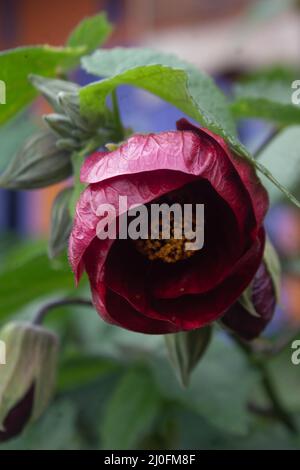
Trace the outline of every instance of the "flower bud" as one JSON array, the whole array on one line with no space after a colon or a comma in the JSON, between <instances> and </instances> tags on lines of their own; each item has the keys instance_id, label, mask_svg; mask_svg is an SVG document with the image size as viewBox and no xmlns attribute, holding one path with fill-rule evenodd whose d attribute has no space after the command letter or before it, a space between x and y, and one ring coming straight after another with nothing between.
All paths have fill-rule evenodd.
<instances>
[{"instance_id":1,"label":"flower bud","mask_svg":"<svg viewBox=\"0 0 300 470\"><path fill-rule=\"evenodd\" d=\"M279 296L280 270L280 264L276 253L271 243L267 240L263 259L252 281L240 298L233 306L228 309L221 321L227 327L243 339L246 340L252 340L258 336L272 319Z\"/></svg>"},{"instance_id":2,"label":"flower bud","mask_svg":"<svg viewBox=\"0 0 300 470\"><path fill-rule=\"evenodd\" d=\"M55 334L44 328L27 323L16 323L8 323L0 332L0 338L6 346L6 364L1 366L0 385L0 441L4 441L18 435L29 422L38 418L43 412L47 406L54 390L57 357L58 351L58 340Z\"/></svg>"},{"instance_id":3,"label":"flower bud","mask_svg":"<svg viewBox=\"0 0 300 470\"><path fill-rule=\"evenodd\" d=\"M0 187L8 189L33 189L42 188L61 181L72 175L72 167L70 157L70 153L64 150L59 149L56 144L57 138L52 131L42 131L27 140L24 146L15 156L5 171L0 177Z\"/></svg>"},{"instance_id":4,"label":"flower bud","mask_svg":"<svg viewBox=\"0 0 300 470\"><path fill-rule=\"evenodd\" d=\"M72 132L74 128L69 118L62 114L58 114L54 113L52 114L44 115L43 118L50 128L60 136L63 137L67 137L72 136Z\"/></svg>"},{"instance_id":5,"label":"flower bud","mask_svg":"<svg viewBox=\"0 0 300 470\"><path fill-rule=\"evenodd\" d=\"M78 93L67 93L62 91L58 95L58 102L62 109L64 114L68 117L75 126L77 128L87 132L91 130L89 125L86 121L81 115L80 110L80 105Z\"/></svg>"},{"instance_id":6,"label":"flower bud","mask_svg":"<svg viewBox=\"0 0 300 470\"><path fill-rule=\"evenodd\" d=\"M34 87L40 92L53 108L56 111L60 113L62 112L62 108L59 102L58 98L59 92L76 93L80 88L78 85L72 82L64 80L48 78L32 74L29 76L29 80Z\"/></svg>"}]
</instances>

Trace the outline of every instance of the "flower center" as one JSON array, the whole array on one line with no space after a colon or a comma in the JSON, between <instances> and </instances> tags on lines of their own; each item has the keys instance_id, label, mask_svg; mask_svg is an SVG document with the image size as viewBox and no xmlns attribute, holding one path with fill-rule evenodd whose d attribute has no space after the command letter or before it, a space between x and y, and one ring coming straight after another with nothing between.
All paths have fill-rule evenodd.
<instances>
[{"instance_id":1,"label":"flower center","mask_svg":"<svg viewBox=\"0 0 300 470\"><path fill-rule=\"evenodd\" d=\"M162 221L160 220L159 225L155 227L158 228L158 236L155 238L151 238L151 234L147 239L138 239L134 241L135 246L138 252L145 256L150 260L159 260L168 263L175 263L179 261L185 260L193 256L198 250L186 250L186 243L191 241L194 236L189 233L184 232L184 223L182 220L176 221L173 214L171 214L170 221L170 230L169 232L170 236L166 238L163 231L164 230ZM196 222L194 216L191 217L191 226L192 230L195 230ZM178 237L178 231L175 229L179 227L179 231L180 237ZM186 235L191 236L187 239Z\"/></svg>"},{"instance_id":2,"label":"flower center","mask_svg":"<svg viewBox=\"0 0 300 470\"><path fill-rule=\"evenodd\" d=\"M187 259L194 255L198 251L194 250L185 250L185 244L188 240L184 237L181 239L170 238L169 240L151 239L141 240L143 239L136 240L134 243L137 249L141 254L145 256L150 260L160 260L166 263L175 263L179 261Z\"/></svg>"}]
</instances>

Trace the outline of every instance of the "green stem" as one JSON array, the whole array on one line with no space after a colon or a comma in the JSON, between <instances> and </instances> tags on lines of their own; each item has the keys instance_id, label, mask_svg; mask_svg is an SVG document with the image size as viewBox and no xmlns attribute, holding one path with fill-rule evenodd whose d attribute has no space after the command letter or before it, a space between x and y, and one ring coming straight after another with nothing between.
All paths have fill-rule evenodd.
<instances>
[{"instance_id":1,"label":"green stem","mask_svg":"<svg viewBox=\"0 0 300 470\"><path fill-rule=\"evenodd\" d=\"M290 432L294 434L297 433L297 428L293 418L285 408L277 391L276 386L267 366L264 362L260 361L257 363L257 367L261 373L262 379L262 384L266 394L272 404L275 416L281 421Z\"/></svg>"},{"instance_id":2,"label":"green stem","mask_svg":"<svg viewBox=\"0 0 300 470\"><path fill-rule=\"evenodd\" d=\"M290 414L285 408L279 395L274 382L264 358L255 355L251 347L251 345L241 340L235 336L232 336L239 349L244 353L253 368L254 366L260 374L264 391L269 400L272 405L273 414L288 430L290 432L294 434L297 433L297 428L292 416Z\"/></svg>"},{"instance_id":3,"label":"green stem","mask_svg":"<svg viewBox=\"0 0 300 470\"><path fill-rule=\"evenodd\" d=\"M278 338L275 340L270 340L263 338L259 338L251 342L252 343L241 342L252 354L263 359L267 359L275 357L285 350L293 341L299 337L300 331L291 330L291 331L288 330Z\"/></svg>"},{"instance_id":4,"label":"green stem","mask_svg":"<svg viewBox=\"0 0 300 470\"><path fill-rule=\"evenodd\" d=\"M124 138L124 130L123 125L121 119L120 113L117 96L116 90L115 88L112 92L112 102L114 119L116 127L117 135L117 140L122 141Z\"/></svg>"},{"instance_id":5,"label":"green stem","mask_svg":"<svg viewBox=\"0 0 300 470\"><path fill-rule=\"evenodd\" d=\"M41 325L48 312L54 309L66 306L80 306L93 307L93 303L89 300L78 298L62 298L64 299L59 299L48 303L42 306L37 312L34 318L32 323L36 325Z\"/></svg>"}]
</instances>

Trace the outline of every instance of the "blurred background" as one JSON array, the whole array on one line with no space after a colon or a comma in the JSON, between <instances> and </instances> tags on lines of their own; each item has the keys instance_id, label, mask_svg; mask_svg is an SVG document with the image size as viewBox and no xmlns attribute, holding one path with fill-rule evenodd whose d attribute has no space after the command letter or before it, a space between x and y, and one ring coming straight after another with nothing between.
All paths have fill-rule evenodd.
<instances>
[{"instance_id":1,"label":"blurred background","mask_svg":"<svg viewBox=\"0 0 300 470\"><path fill-rule=\"evenodd\" d=\"M295 443L275 422L266 428L262 422L250 423L251 434L247 435L248 418L245 402L257 381L243 360L223 341L212 346L200 367L201 373L186 394L176 388L169 366L164 368L161 360L148 364L152 353L164 346L159 338L134 334L106 325L88 311L75 309L62 326L60 312L54 318L55 327L60 331L65 354L60 369L58 383L59 399L40 423L8 448L98 448L98 432L101 423L102 446L109 448L130 448L136 446L148 448L229 448L299 447L300 439ZM234 84L250 74L269 73L290 78L288 83L300 78L300 2L296 0L152 0L55 0L47 2L36 0L0 0L0 50L26 45L44 44L63 45L70 32L83 17L105 10L115 29L105 47L124 46L144 46L175 54L191 62L212 76L230 99ZM268 232L281 257L283 268L282 296L275 319L266 334L276 335L284 324L300 325L300 215L298 210L281 198L280 193L276 191L266 222ZM30 192L0 190L0 264L11 246L18 246L20 241L48 239L52 203L62 184ZM117 89L123 123L137 131L159 131L175 128L175 121L183 115L177 109L144 91L124 86ZM24 140L40 123L40 115L51 111L42 98L16 120L0 129L0 173ZM289 350L284 357L271 363L270 368L277 372L279 388L291 410L300 416L299 371L290 365ZM274 131L273 125L265 120L245 119L238 122L240 138L251 151L256 152ZM139 348L138 359L133 368L125 366L126 372L119 385L120 364L98 357L118 353L130 356L135 347ZM30 274L37 285L34 299L43 295L43 286L52 284L45 264L38 265L38 275L33 262ZM78 69L71 77L83 86L95 78ZM94 357L87 360L80 355L74 363L68 358L79 351ZM152 382L145 372L145 363L153 370L157 381ZM12 286L7 295L16 295L13 276L5 278ZM254 396L260 401L262 391L255 389ZM48 279L46 284L42 282L43 268ZM189 411L191 403L195 404L196 412ZM30 304L25 310L25 315L33 308ZM99 371L105 375L105 380L99 377ZM23 279L29 274L24 268ZM127 429L133 429L134 439Z\"/></svg>"}]
</instances>

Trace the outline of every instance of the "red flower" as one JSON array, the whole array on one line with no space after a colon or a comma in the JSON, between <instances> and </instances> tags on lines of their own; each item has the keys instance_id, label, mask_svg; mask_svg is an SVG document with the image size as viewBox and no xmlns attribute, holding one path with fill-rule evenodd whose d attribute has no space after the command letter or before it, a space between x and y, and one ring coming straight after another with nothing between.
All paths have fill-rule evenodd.
<instances>
[{"instance_id":1,"label":"red flower","mask_svg":"<svg viewBox=\"0 0 300 470\"><path fill-rule=\"evenodd\" d=\"M69 244L69 256L77 281L85 269L89 277L95 307L105 320L131 330L146 333L160 334L198 328L219 319L237 299L253 278L260 264L264 249L265 233L262 224L268 205L267 194L250 164L230 151L223 139L209 131L194 126L183 119L177 123L177 131L145 135L135 135L113 152L98 152L90 156L83 165L81 179L89 185L83 193L77 205L75 221ZM189 257L178 247L178 253L171 261L163 253L162 246L133 240L101 240L95 235L99 218L96 213L99 205L109 203L118 210L118 195L127 195L129 205L148 204L155 200L203 203L205 207L205 239L203 248Z\"/></svg>"}]
</instances>

